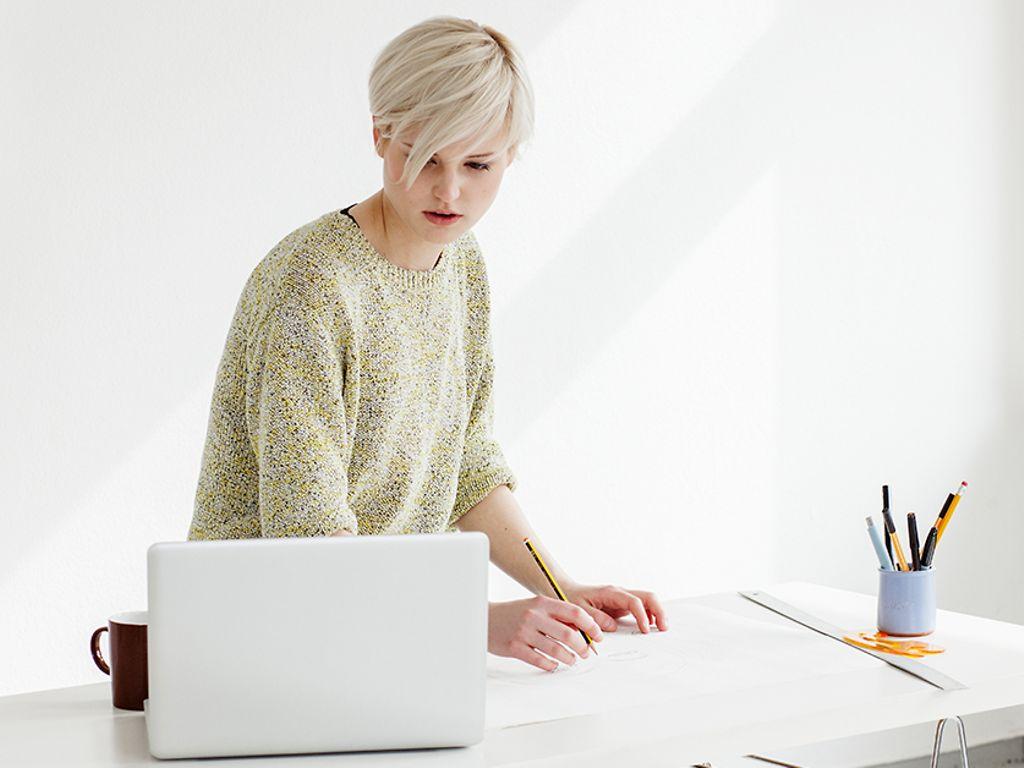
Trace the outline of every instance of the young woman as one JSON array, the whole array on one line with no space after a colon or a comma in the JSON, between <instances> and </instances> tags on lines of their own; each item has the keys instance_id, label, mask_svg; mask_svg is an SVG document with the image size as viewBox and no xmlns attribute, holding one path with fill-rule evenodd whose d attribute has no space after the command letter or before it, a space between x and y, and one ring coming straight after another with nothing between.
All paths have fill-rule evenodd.
<instances>
[{"instance_id":1,"label":"young woman","mask_svg":"<svg viewBox=\"0 0 1024 768\"><path fill-rule=\"evenodd\" d=\"M374 62L369 85L374 147L383 161L383 188L365 200L322 216L284 237L254 269L239 300L217 375L189 539L420 533L473 530L488 534L492 561L537 596L489 606L489 651L551 670L589 654L580 629L597 641L630 613L644 632L667 629L663 610L651 592L575 583L539 542L513 495L517 482L491 432L493 367L487 270L472 229L495 200L503 175L532 129L533 98L520 55L504 35L470 20L438 16L410 28L389 43ZM522 541L529 535L571 601L558 601Z\"/></svg>"}]
</instances>

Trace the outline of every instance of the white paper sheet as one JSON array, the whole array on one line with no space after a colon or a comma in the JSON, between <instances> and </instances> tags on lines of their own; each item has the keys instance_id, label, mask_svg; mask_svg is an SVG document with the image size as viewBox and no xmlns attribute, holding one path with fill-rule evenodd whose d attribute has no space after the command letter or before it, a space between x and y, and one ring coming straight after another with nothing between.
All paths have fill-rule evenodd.
<instances>
[{"instance_id":1,"label":"white paper sheet","mask_svg":"<svg viewBox=\"0 0 1024 768\"><path fill-rule=\"evenodd\" d=\"M737 690L853 670L876 668L884 663L821 635L766 612L764 621L690 603L667 604L669 631L642 634L634 623L621 622L618 632L604 634L604 640L596 644L599 656L579 660L572 668L561 664L555 672L545 672L518 660L488 655L487 728L499 728L595 713L642 704Z\"/></svg>"}]
</instances>

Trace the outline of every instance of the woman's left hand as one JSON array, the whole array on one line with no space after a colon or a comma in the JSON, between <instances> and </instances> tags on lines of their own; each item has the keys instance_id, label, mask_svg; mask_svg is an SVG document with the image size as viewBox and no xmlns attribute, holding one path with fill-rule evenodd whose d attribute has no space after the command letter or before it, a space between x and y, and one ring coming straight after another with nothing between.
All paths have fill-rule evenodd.
<instances>
[{"instance_id":1,"label":"woman's left hand","mask_svg":"<svg viewBox=\"0 0 1024 768\"><path fill-rule=\"evenodd\" d=\"M668 629L664 609L653 593L641 590L627 590L612 585L598 586L571 584L563 590L569 600L580 606L592 616L603 631L612 632L616 631L618 625L616 619L632 614L641 632L648 633L654 624L660 632Z\"/></svg>"}]
</instances>

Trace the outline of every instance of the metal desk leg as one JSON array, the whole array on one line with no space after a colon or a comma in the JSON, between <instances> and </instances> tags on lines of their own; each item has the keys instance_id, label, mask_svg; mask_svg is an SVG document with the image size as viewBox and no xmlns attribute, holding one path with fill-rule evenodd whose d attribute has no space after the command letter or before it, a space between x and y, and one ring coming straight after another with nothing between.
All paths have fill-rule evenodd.
<instances>
[{"instance_id":1,"label":"metal desk leg","mask_svg":"<svg viewBox=\"0 0 1024 768\"><path fill-rule=\"evenodd\" d=\"M953 719L956 723L959 741L961 761L963 768L969 768L965 728L961 718L958 716ZM943 733L947 718L938 721L931 763L931 768L937 768L939 757Z\"/></svg>"}]
</instances>

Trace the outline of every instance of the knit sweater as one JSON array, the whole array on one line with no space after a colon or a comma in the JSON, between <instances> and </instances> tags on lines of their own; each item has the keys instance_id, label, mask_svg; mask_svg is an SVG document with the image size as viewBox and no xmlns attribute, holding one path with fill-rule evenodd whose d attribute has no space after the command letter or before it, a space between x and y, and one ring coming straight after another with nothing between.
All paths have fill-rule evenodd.
<instances>
[{"instance_id":1,"label":"knit sweater","mask_svg":"<svg viewBox=\"0 0 1024 768\"><path fill-rule=\"evenodd\" d=\"M472 231L445 246L432 270L416 271L396 266L375 250L346 208L320 217L289 234L268 253L250 275L236 308L216 377L189 539L209 539L328 535L343 527L360 534L432 533L452 530L456 521L499 484L514 488L517 482L492 434L494 367L492 353L489 292L485 264Z\"/></svg>"}]
</instances>

